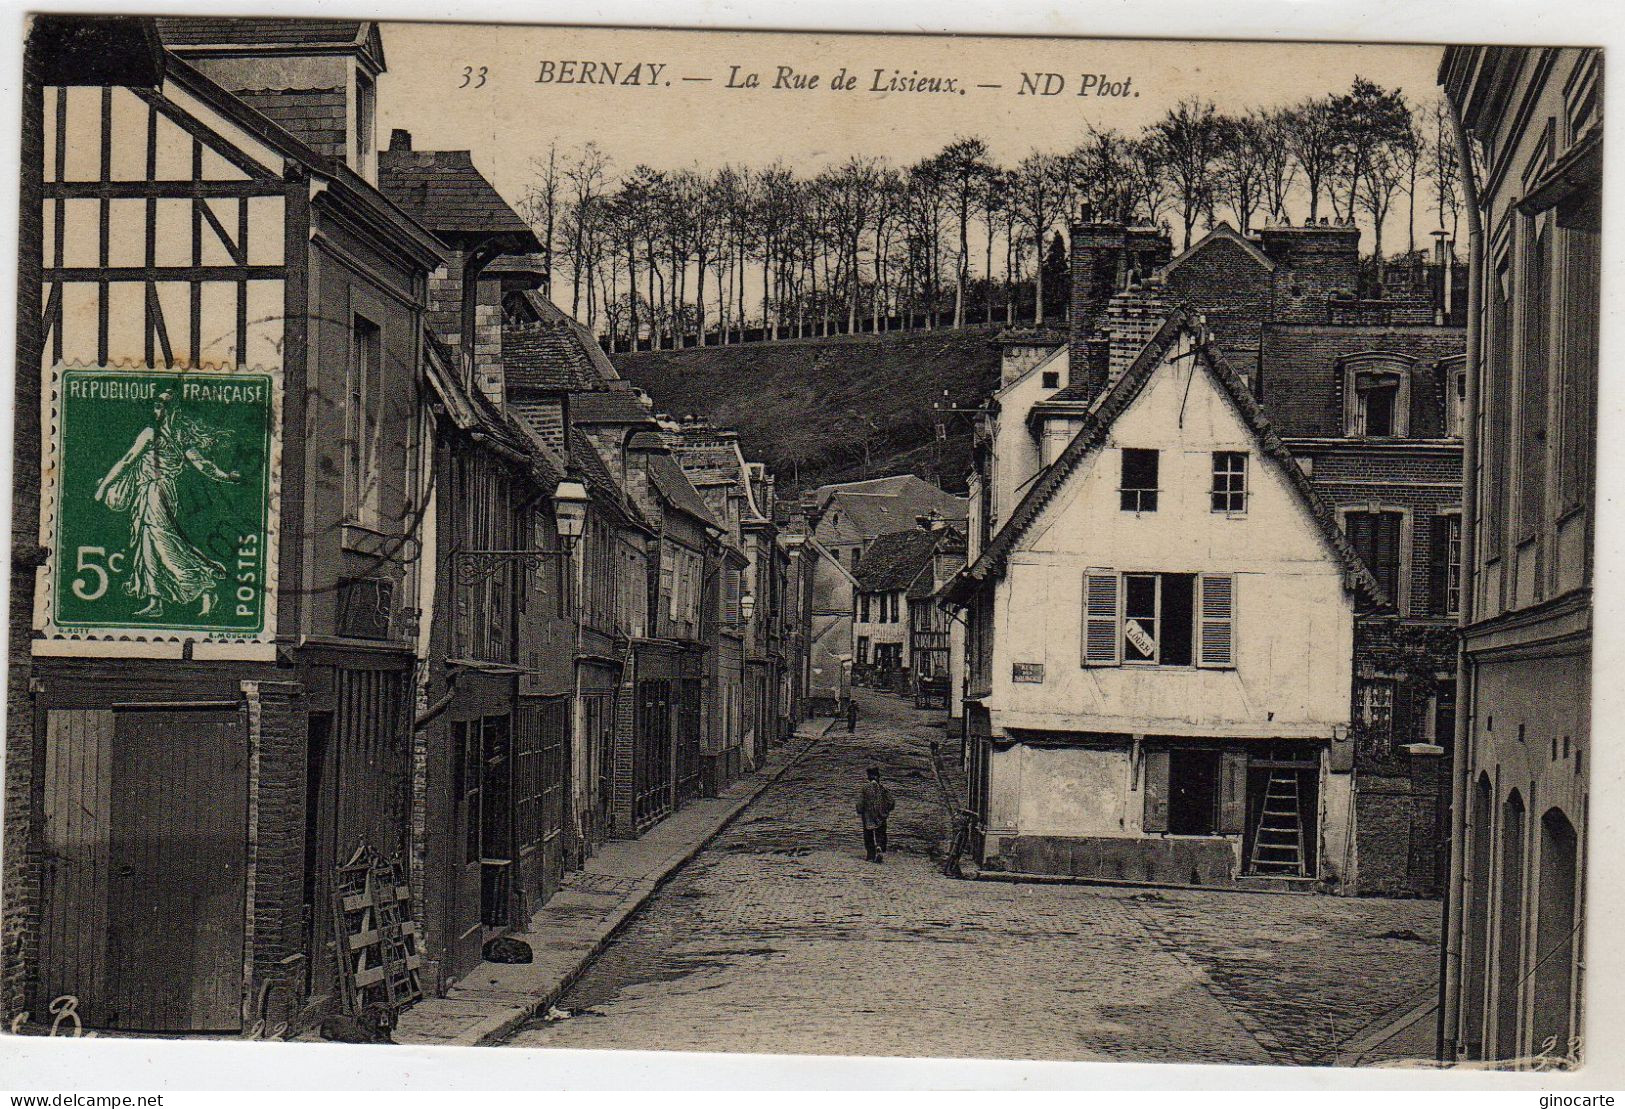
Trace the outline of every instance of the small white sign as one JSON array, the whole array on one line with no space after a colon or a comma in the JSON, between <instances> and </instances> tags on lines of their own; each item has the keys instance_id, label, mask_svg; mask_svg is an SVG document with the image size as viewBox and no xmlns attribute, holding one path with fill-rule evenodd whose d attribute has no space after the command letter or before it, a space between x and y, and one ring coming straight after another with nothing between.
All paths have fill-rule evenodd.
<instances>
[{"instance_id":1,"label":"small white sign","mask_svg":"<svg viewBox=\"0 0 1625 1109\"><path fill-rule=\"evenodd\" d=\"M1126 619L1124 623L1125 637L1142 655L1153 656L1156 650L1156 641L1133 619Z\"/></svg>"}]
</instances>

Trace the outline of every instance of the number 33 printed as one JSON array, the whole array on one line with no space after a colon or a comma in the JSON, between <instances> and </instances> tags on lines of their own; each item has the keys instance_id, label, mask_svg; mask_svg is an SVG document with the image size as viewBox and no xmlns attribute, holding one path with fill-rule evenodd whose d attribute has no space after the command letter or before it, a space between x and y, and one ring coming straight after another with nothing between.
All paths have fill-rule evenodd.
<instances>
[{"instance_id":1,"label":"number 33 printed","mask_svg":"<svg viewBox=\"0 0 1625 1109\"><path fill-rule=\"evenodd\" d=\"M471 87L478 88L483 87L487 79L487 67L483 66L479 67L464 66L462 83L457 87L461 89Z\"/></svg>"}]
</instances>

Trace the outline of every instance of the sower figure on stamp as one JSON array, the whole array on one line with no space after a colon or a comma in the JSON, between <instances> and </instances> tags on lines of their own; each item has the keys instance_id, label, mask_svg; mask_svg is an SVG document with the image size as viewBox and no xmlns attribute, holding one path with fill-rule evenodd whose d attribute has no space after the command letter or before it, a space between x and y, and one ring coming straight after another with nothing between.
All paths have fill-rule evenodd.
<instances>
[{"instance_id":1,"label":"sower figure on stamp","mask_svg":"<svg viewBox=\"0 0 1625 1109\"><path fill-rule=\"evenodd\" d=\"M889 791L880 783L880 770L878 766L870 766L867 772L868 779L861 788L857 804L857 812L861 815L867 860L874 863L882 863L887 846L887 819L895 804Z\"/></svg>"}]
</instances>

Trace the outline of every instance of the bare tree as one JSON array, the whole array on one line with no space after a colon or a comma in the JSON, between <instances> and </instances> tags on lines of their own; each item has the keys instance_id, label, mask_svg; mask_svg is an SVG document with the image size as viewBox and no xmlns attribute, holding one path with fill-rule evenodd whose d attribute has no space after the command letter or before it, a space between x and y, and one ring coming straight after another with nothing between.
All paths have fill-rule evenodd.
<instances>
[{"instance_id":1,"label":"bare tree","mask_svg":"<svg viewBox=\"0 0 1625 1109\"><path fill-rule=\"evenodd\" d=\"M572 280L571 315L580 316L581 296L599 231L599 206L606 192L611 164L609 157L593 142L588 142L565 171L570 209L567 231Z\"/></svg>"},{"instance_id":2,"label":"bare tree","mask_svg":"<svg viewBox=\"0 0 1625 1109\"><path fill-rule=\"evenodd\" d=\"M538 234L542 244L544 286L550 295L553 290L553 273L558 203L562 180L556 143L550 143L546 157L534 157L529 161L533 179L519 202L519 214Z\"/></svg>"},{"instance_id":3,"label":"bare tree","mask_svg":"<svg viewBox=\"0 0 1625 1109\"><path fill-rule=\"evenodd\" d=\"M960 137L949 144L937 158L947 201L957 223L958 235L958 249L956 262L954 327L963 327L965 320L965 300L969 269L968 230L974 208L985 181L993 169L988 160L988 148L985 141L976 137Z\"/></svg>"},{"instance_id":4,"label":"bare tree","mask_svg":"<svg viewBox=\"0 0 1625 1109\"><path fill-rule=\"evenodd\" d=\"M1236 219L1238 232L1249 233L1254 214L1264 201L1265 190L1263 149L1269 141L1261 120L1250 115L1238 118L1221 117L1221 146L1216 160L1215 191Z\"/></svg>"},{"instance_id":5,"label":"bare tree","mask_svg":"<svg viewBox=\"0 0 1625 1109\"><path fill-rule=\"evenodd\" d=\"M1308 218L1312 221L1319 217L1319 203L1322 192L1329 189L1330 179L1337 161L1340 128L1329 97L1307 99L1288 111L1282 119L1283 133L1287 148L1304 176L1309 198Z\"/></svg>"},{"instance_id":6,"label":"bare tree","mask_svg":"<svg viewBox=\"0 0 1625 1109\"><path fill-rule=\"evenodd\" d=\"M1193 228L1200 217L1211 212L1214 196L1214 166L1224 147L1224 124L1213 103L1191 98L1182 100L1149 130L1149 136L1156 144L1165 173L1170 183L1183 231L1183 247L1189 248Z\"/></svg>"},{"instance_id":7,"label":"bare tree","mask_svg":"<svg viewBox=\"0 0 1625 1109\"><path fill-rule=\"evenodd\" d=\"M1290 112L1283 110L1255 110L1249 115L1261 140L1256 148L1259 164L1263 204L1271 221L1279 222L1286 218L1288 197L1292 194L1296 182L1298 166L1291 152L1290 137Z\"/></svg>"},{"instance_id":8,"label":"bare tree","mask_svg":"<svg viewBox=\"0 0 1625 1109\"><path fill-rule=\"evenodd\" d=\"M985 323L992 324L994 319L993 274L993 253L1000 217L1010 206L1013 187L1009 171L995 168L984 180L979 196L981 217L985 239L985 270L987 281L985 301ZM1008 274L1006 294L1008 300Z\"/></svg>"},{"instance_id":9,"label":"bare tree","mask_svg":"<svg viewBox=\"0 0 1625 1109\"><path fill-rule=\"evenodd\" d=\"M1016 167L1012 200L1020 221L1029 234L1038 263L1035 267L1035 324L1042 324L1044 317L1043 294L1043 261L1046 236L1057 220L1064 214L1067 195L1065 162L1060 156L1036 151L1029 155Z\"/></svg>"}]
</instances>

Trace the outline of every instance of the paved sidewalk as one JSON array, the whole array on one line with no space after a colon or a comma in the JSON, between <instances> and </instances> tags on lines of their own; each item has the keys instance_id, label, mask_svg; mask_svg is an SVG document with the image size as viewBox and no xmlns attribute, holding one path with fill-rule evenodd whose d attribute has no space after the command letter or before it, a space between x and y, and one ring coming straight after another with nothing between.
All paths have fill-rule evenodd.
<instances>
[{"instance_id":1,"label":"paved sidewalk","mask_svg":"<svg viewBox=\"0 0 1625 1109\"><path fill-rule=\"evenodd\" d=\"M770 753L764 767L732 785L718 797L694 800L635 840L609 841L532 917L526 930L515 937L530 944L536 960L529 964L482 963L462 978L445 997L425 999L402 1014L394 1034L396 1043L472 1046L504 1036L538 1013L545 1013L611 939L668 878L689 861L834 725L833 719L821 718L801 724L794 740Z\"/></svg>"}]
</instances>

